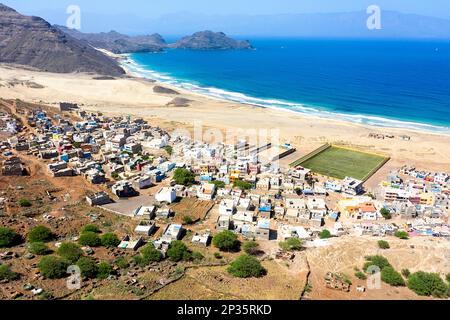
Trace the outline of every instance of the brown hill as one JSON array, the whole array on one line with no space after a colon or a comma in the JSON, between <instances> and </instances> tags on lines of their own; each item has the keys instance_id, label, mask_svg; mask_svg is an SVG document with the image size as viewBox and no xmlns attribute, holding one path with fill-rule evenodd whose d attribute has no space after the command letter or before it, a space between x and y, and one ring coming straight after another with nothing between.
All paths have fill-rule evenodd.
<instances>
[{"instance_id":1,"label":"brown hill","mask_svg":"<svg viewBox=\"0 0 450 320\"><path fill-rule=\"evenodd\" d=\"M52 26L42 18L25 16L0 3L0 63L16 64L20 65L33 67L43 71L61 73L84 72L90 72L104 75L117 76L124 74L124 70L119 66L117 62L104 54L93 48L89 44L80 41L64 33L58 29Z\"/></svg>"}]
</instances>

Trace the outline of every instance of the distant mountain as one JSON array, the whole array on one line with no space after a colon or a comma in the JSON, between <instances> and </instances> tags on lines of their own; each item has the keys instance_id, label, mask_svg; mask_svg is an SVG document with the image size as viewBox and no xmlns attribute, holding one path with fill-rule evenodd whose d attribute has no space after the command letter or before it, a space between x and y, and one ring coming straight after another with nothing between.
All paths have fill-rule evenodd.
<instances>
[{"instance_id":1,"label":"distant mountain","mask_svg":"<svg viewBox=\"0 0 450 320\"><path fill-rule=\"evenodd\" d=\"M125 53L148 52L158 52L168 48L198 50L222 50L245 49L253 48L249 41L235 40L220 32L205 31L197 32L190 36L185 37L175 43L167 44L160 34L156 34L145 36L130 36L121 34L115 31L111 31L107 33L84 33L62 26L55 26L60 30L72 37L81 41L88 43L94 47L108 50L118 54Z\"/></svg>"},{"instance_id":2,"label":"distant mountain","mask_svg":"<svg viewBox=\"0 0 450 320\"><path fill-rule=\"evenodd\" d=\"M107 33L84 33L62 26L55 26L67 34L79 40L86 41L95 47L105 49L117 54L127 53L148 52L157 52L161 51L166 47L166 43L162 36L158 34L131 37L131 36L121 34L115 31L111 31Z\"/></svg>"},{"instance_id":3,"label":"distant mountain","mask_svg":"<svg viewBox=\"0 0 450 320\"><path fill-rule=\"evenodd\" d=\"M88 72L112 76L119 76L125 73L115 60L96 50L86 43L78 40L64 33L58 29L52 26L42 18L25 16L0 3L0 63L16 64L33 67L45 71L61 73L84 72Z\"/></svg>"},{"instance_id":4,"label":"distant mountain","mask_svg":"<svg viewBox=\"0 0 450 320\"><path fill-rule=\"evenodd\" d=\"M221 30L227 34L236 36L281 37L325 37L344 38L348 37L361 38L435 38L450 39L450 20L419 15L402 13L391 11L382 11L381 19L382 25L382 30L369 30L366 26L366 22L369 16L364 10L357 12L327 13L284 14L270 15L211 15L191 13L177 13L166 15L154 20L146 21L145 28L156 29L162 34L173 35L180 35L206 29ZM141 22L136 20L127 27L141 28Z\"/></svg>"},{"instance_id":5,"label":"distant mountain","mask_svg":"<svg viewBox=\"0 0 450 320\"><path fill-rule=\"evenodd\" d=\"M222 32L203 31L201 32L197 32L190 36L187 36L178 41L174 44L171 44L170 47L179 49L202 50L219 50L252 49L252 46L248 40L243 41L235 40L227 36Z\"/></svg>"}]
</instances>

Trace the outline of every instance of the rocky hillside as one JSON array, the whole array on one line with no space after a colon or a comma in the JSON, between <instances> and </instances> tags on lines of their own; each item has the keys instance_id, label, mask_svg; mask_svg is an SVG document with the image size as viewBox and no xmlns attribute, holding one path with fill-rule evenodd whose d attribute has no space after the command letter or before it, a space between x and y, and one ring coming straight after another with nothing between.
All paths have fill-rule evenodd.
<instances>
[{"instance_id":1,"label":"rocky hillside","mask_svg":"<svg viewBox=\"0 0 450 320\"><path fill-rule=\"evenodd\" d=\"M171 44L170 47L179 49L202 50L222 50L245 49L251 49L253 48L249 41L241 41L230 38L226 34L222 32L202 31L189 36L183 38L174 44Z\"/></svg>"},{"instance_id":2,"label":"rocky hillside","mask_svg":"<svg viewBox=\"0 0 450 320\"><path fill-rule=\"evenodd\" d=\"M149 52L161 52L166 46L166 41L158 34L133 37L121 34L115 31L111 31L107 33L83 33L76 30L69 29L63 26L56 26L57 28L76 39L86 41L96 48L106 49L107 50L117 54L126 53Z\"/></svg>"},{"instance_id":3,"label":"rocky hillside","mask_svg":"<svg viewBox=\"0 0 450 320\"><path fill-rule=\"evenodd\" d=\"M118 76L124 74L124 70L114 60L95 49L85 42L80 41L64 33L41 18L25 16L4 5L0 4L0 63L16 64L20 65L33 67L43 71L62 73L83 72L88 72L112 76Z\"/></svg>"}]
</instances>

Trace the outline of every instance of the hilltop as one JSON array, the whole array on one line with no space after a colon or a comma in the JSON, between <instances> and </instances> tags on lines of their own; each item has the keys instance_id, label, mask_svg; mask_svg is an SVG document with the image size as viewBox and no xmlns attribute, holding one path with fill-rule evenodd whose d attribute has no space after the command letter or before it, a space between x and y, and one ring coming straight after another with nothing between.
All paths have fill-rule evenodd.
<instances>
[{"instance_id":1,"label":"hilltop","mask_svg":"<svg viewBox=\"0 0 450 320\"><path fill-rule=\"evenodd\" d=\"M83 33L77 30L68 28L64 26L54 26L76 39L85 41L96 48L102 48L117 54L141 52L160 52L166 47L166 43L162 36L156 33L151 35L137 36L133 37L119 33L115 31L111 31L106 33Z\"/></svg>"},{"instance_id":2,"label":"hilltop","mask_svg":"<svg viewBox=\"0 0 450 320\"><path fill-rule=\"evenodd\" d=\"M248 40L236 40L228 37L225 33L221 32L204 31L200 32L197 32L190 36L186 36L174 44L170 45L173 48L181 49L200 50L219 50L242 49L252 49L252 46Z\"/></svg>"},{"instance_id":3,"label":"hilltop","mask_svg":"<svg viewBox=\"0 0 450 320\"><path fill-rule=\"evenodd\" d=\"M124 70L112 59L92 47L88 44L80 41L64 33L58 29L52 26L42 18L22 15L16 11L4 5L0 4L0 63L6 63L31 67L44 71L59 73L90 72L104 75L117 76L124 74Z\"/></svg>"}]
</instances>

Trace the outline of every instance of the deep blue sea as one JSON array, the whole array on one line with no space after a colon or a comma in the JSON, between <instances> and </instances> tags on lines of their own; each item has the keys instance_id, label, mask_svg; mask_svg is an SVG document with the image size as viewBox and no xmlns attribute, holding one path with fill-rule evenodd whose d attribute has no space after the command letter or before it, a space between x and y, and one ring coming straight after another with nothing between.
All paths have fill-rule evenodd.
<instances>
[{"instance_id":1,"label":"deep blue sea","mask_svg":"<svg viewBox=\"0 0 450 320\"><path fill-rule=\"evenodd\" d=\"M171 50L161 53L132 54L128 68L144 76L219 98L273 108L277 108L329 118L389 127L402 127L450 133L450 42L397 40L347 40L305 39L251 39L256 50L238 51L205 51Z\"/></svg>"}]
</instances>

